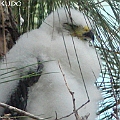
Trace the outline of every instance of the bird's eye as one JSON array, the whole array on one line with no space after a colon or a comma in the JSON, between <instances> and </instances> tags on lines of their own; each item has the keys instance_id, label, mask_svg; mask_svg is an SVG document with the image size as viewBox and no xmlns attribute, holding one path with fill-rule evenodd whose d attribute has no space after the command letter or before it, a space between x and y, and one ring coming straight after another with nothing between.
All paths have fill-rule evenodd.
<instances>
[{"instance_id":1,"label":"bird's eye","mask_svg":"<svg viewBox=\"0 0 120 120\"><path fill-rule=\"evenodd\" d=\"M64 23L63 26L64 28L70 31L72 31L78 28L78 26L73 24L68 23Z\"/></svg>"}]
</instances>

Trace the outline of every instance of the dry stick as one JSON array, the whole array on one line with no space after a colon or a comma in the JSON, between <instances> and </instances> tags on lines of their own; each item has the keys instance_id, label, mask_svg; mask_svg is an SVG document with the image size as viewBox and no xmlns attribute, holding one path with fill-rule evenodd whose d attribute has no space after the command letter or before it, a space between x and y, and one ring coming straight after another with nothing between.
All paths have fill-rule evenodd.
<instances>
[{"instance_id":1,"label":"dry stick","mask_svg":"<svg viewBox=\"0 0 120 120\"><path fill-rule=\"evenodd\" d=\"M68 90L72 97L73 103L73 113L75 114L76 120L80 120L80 118L78 114L78 110L77 112L76 108L74 94L75 93L71 91L68 85L66 80L65 75L63 72L61 67L59 61L58 62L59 67L64 79L65 83L66 86Z\"/></svg>"},{"instance_id":2,"label":"dry stick","mask_svg":"<svg viewBox=\"0 0 120 120\"><path fill-rule=\"evenodd\" d=\"M32 114L19 109L12 106L8 105L4 103L0 103L0 106L5 108L9 108L8 109L16 111L17 113L24 114L24 115L37 120L45 120L47 119L36 116Z\"/></svg>"},{"instance_id":3,"label":"dry stick","mask_svg":"<svg viewBox=\"0 0 120 120\"><path fill-rule=\"evenodd\" d=\"M64 118L66 118L72 115L72 113L73 115L75 111L73 111L73 112L69 114L58 119L55 120L60 120ZM80 106L76 111L77 111L87 104L88 102L87 100L87 102ZM85 115L86 119L89 117L90 113L87 115ZM79 120L85 120L83 118L79 118Z\"/></svg>"},{"instance_id":4,"label":"dry stick","mask_svg":"<svg viewBox=\"0 0 120 120\"><path fill-rule=\"evenodd\" d=\"M72 96L73 101L73 105L74 109L72 113L69 114L58 119L55 120L62 120L60 119L66 118L72 115L73 114L75 114L75 117L77 117L77 120L84 120L84 118L80 118L78 114L78 110L80 109L88 103L91 102L89 100L83 104L78 108L76 110L75 105L75 103L74 92L71 91L67 84L67 82L65 78L65 74L64 74L60 65L59 60L58 63L59 67L64 79L66 86L68 90ZM88 118L90 114L86 115L85 116L86 120Z\"/></svg>"}]
</instances>

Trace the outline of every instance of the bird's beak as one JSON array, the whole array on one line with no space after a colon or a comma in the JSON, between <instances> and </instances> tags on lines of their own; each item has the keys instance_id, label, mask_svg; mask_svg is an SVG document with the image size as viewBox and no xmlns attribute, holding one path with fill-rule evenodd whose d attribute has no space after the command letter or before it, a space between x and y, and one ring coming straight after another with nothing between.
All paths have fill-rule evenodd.
<instances>
[{"instance_id":1,"label":"bird's beak","mask_svg":"<svg viewBox=\"0 0 120 120\"><path fill-rule=\"evenodd\" d=\"M88 38L89 39L93 41L94 41L94 35L92 31L90 30L87 32L83 33L83 35L85 38L86 40Z\"/></svg>"}]
</instances>

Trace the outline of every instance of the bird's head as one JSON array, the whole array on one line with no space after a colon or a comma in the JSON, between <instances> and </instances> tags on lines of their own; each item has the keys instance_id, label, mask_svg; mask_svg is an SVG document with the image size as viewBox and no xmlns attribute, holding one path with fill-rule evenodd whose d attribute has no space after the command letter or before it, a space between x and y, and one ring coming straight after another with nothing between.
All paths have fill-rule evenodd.
<instances>
[{"instance_id":1,"label":"bird's head","mask_svg":"<svg viewBox=\"0 0 120 120\"><path fill-rule=\"evenodd\" d=\"M81 12L73 9L71 7L69 10L63 7L64 8L61 8L51 13L45 20L42 24L41 28L48 32L48 33L53 34L60 34L61 36L61 33L68 36L68 32L72 37L76 37L82 40L93 40L94 42L94 37L93 33L91 29L91 27L93 24L93 22L86 16ZM67 31L67 33L65 32Z\"/></svg>"}]
</instances>

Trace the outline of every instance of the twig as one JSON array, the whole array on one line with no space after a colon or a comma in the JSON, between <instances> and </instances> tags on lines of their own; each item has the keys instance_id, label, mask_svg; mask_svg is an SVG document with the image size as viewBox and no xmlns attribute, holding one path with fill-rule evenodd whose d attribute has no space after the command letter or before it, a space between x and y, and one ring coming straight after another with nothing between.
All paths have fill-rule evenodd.
<instances>
[{"instance_id":1,"label":"twig","mask_svg":"<svg viewBox=\"0 0 120 120\"><path fill-rule=\"evenodd\" d=\"M79 116L78 113L79 108L80 109L88 103L90 102L89 98L88 101L83 104L78 108L76 110L75 103L74 92L71 91L68 85L66 80L65 75L63 72L59 62L58 60L58 64L63 77L65 82L65 84L69 92L72 96L73 104L73 112L69 114L58 119L55 120L60 120L64 118L66 118L72 115L73 114L75 114L76 120L85 120L86 119L87 120L87 118L88 118L90 114L83 116L86 118L84 119L84 118Z\"/></svg>"},{"instance_id":2,"label":"twig","mask_svg":"<svg viewBox=\"0 0 120 120\"><path fill-rule=\"evenodd\" d=\"M63 72L61 67L59 61L58 62L59 67L64 79L65 83L66 86L68 90L72 97L73 105L73 113L75 114L76 120L79 120L80 118L78 114L78 110L77 112L75 102L74 92L71 91L68 85L66 80L65 75ZM69 116L70 116L70 115L69 114Z\"/></svg>"},{"instance_id":3,"label":"twig","mask_svg":"<svg viewBox=\"0 0 120 120\"><path fill-rule=\"evenodd\" d=\"M69 114L58 119L56 120L60 120L67 117L72 116L70 115L74 114L75 111L73 111L73 112ZM77 111L87 104L88 103L91 101L87 101L87 102L81 105L76 111ZM89 117L90 114L86 115L85 116ZM85 120L82 118L78 119L81 120Z\"/></svg>"},{"instance_id":4,"label":"twig","mask_svg":"<svg viewBox=\"0 0 120 120\"><path fill-rule=\"evenodd\" d=\"M8 105L4 103L0 103L0 106L5 108L9 108L8 109L16 111L17 113L24 114L24 115L37 120L45 120L47 119L36 116L32 114L19 109L12 106Z\"/></svg>"}]
</instances>

